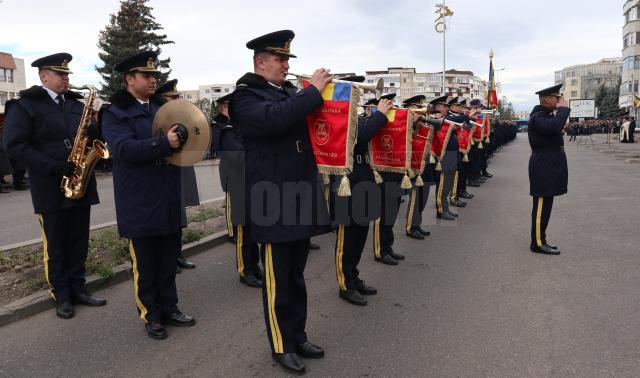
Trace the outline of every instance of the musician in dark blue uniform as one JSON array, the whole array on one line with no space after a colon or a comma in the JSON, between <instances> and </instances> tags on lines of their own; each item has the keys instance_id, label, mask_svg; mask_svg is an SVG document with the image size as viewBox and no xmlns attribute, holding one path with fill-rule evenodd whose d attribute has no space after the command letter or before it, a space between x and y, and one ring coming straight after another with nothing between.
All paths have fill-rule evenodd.
<instances>
[{"instance_id":1,"label":"musician in dark blue uniform","mask_svg":"<svg viewBox=\"0 0 640 378\"><path fill-rule=\"evenodd\" d=\"M336 272L339 288L339 297L352 304L364 306L368 303L364 295L373 295L378 292L375 288L365 285L364 281L360 279L358 267L365 245L369 229L370 223L379 217L381 200L379 187L375 181L369 158L368 143L378 131L387 121L385 114L392 106L390 99L381 99L377 104L376 111L370 117L360 116L358 122L357 142L354 148L354 160L353 171L348 175L351 186L351 196L346 197L337 195L341 177L332 176L331 209L332 220L337 227L337 234L335 250ZM348 81L362 82L366 79L362 76L354 76L340 79Z\"/></svg>"},{"instance_id":2,"label":"musician in dark blue uniform","mask_svg":"<svg viewBox=\"0 0 640 378\"><path fill-rule=\"evenodd\" d=\"M245 194L245 155L244 148L240 134L229 118L229 102L233 94L232 93L217 99L218 113L214 119L212 140L215 148L220 158L219 170L221 186L225 193L226 201L225 210L228 230L236 246L236 268L241 282L251 287L263 287L263 272L259 265L260 259L258 244L250 239L250 228L246 219Z\"/></svg>"},{"instance_id":3,"label":"musician in dark blue uniform","mask_svg":"<svg viewBox=\"0 0 640 378\"><path fill-rule=\"evenodd\" d=\"M459 195L462 191L466 189L467 167L469 162L464 162L464 154L458 151L458 166L454 178L454 183L450 199L450 205L457 207L466 207L467 203L460 200ZM458 116L466 116L465 109L467 100L464 99L452 104L450 110L450 114ZM471 125L467 116L467 121L462 124L465 129L470 129ZM457 130L457 134L462 131Z\"/></svg>"},{"instance_id":4,"label":"musician in dark blue uniform","mask_svg":"<svg viewBox=\"0 0 640 378\"><path fill-rule=\"evenodd\" d=\"M327 70L319 69L314 72L306 89L299 90L286 80L289 67L289 58L296 57L289 51L294 34L291 30L282 30L259 37L247 43L247 48L254 51L253 62L255 70L240 78L230 104L230 117L239 131L245 148L247 213L250 219L251 239L261 244L261 255L265 270L263 293L264 316L273 359L284 368L295 373L304 373L305 365L298 357L319 358L324 357L324 350L308 341L305 329L307 313L307 298L304 274L311 237L330 231L330 221L309 137L305 116L323 104L321 92L331 79Z\"/></svg>"},{"instance_id":5,"label":"musician in dark blue uniform","mask_svg":"<svg viewBox=\"0 0 640 378\"><path fill-rule=\"evenodd\" d=\"M415 185L415 181L410 193L409 203L407 207L406 232L409 237L423 241L425 237L431 234L422 228L422 213L427 204L430 188L431 186L435 185L435 163L432 163L428 155L425 164L425 168L420 176L424 185L420 186ZM424 95L419 95L410 98L404 101L403 105L408 108L419 108L425 106L426 98ZM422 118L418 117L414 127L420 127L423 122Z\"/></svg>"},{"instance_id":6,"label":"musician in dark blue uniform","mask_svg":"<svg viewBox=\"0 0 640 378\"><path fill-rule=\"evenodd\" d=\"M560 254L559 248L548 244L546 238L546 231L549 221L553 204L553 198L567 193L568 177L567 159L564 150L563 129L570 114L570 110L559 92L562 86L561 84L536 92L540 101L540 105L535 106L531 113L528 125L528 137L532 152L529 163L530 194L533 198L531 237L531 243L530 248L532 252L547 254Z\"/></svg>"},{"instance_id":7,"label":"musician in dark blue uniform","mask_svg":"<svg viewBox=\"0 0 640 378\"><path fill-rule=\"evenodd\" d=\"M88 294L85 288L85 262L87 257L91 206L99 202L95 178L92 172L85 195L79 199L67 199L61 191L62 175L72 175L76 167L68 161L85 106L78 100L82 95L69 91L69 63L72 58L70 54L59 53L35 60L31 65L38 68L42 86L34 86L19 93L21 98L8 101L6 105L6 122L4 132L4 146L10 157L28 165L30 174L29 178L34 211L38 216L42 231L45 279L51 288L50 295L56 301L56 315L67 320L74 316L72 301L92 306L103 306L107 301ZM90 140L97 136L96 125L89 125L87 132Z\"/></svg>"},{"instance_id":8,"label":"musician in dark blue uniform","mask_svg":"<svg viewBox=\"0 0 640 378\"><path fill-rule=\"evenodd\" d=\"M164 339L168 336L164 325L191 326L195 324L195 319L182 313L177 306L178 300L175 278L176 272L176 260L181 247L182 224L181 219L182 207L180 177L180 168L166 162L164 158L172 155L181 145L175 126L164 135L153 136L151 127L155 115L165 101L154 93L156 89L157 52L145 51L130 57L116 65L115 69L122 74L126 88L117 91L110 100L111 104L104 112L102 118L102 131L113 155L113 177L118 230L122 237L128 238L134 276L134 294L136 306L149 336L155 339Z\"/></svg>"},{"instance_id":9,"label":"musician in dark blue uniform","mask_svg":"<svg viewBox=\"0 0 640 378\"><path fill-rule=\"evenodd\" d=\"M181 216L182 228L187 227L188 221L186 211L186 207L196 206L200 205L196 174L193 166L180 167L181 179L181 193L182 209ZM178 80L174 79L167 82L156 90L155 94L161 97L167 102L180 99L180 95L177 89ZM195 263L186 259L183 255L181 251L179 251L176 262L176 272L180 273L182 268L187 269L195 269Z\"/></svg>"}]
</instances>

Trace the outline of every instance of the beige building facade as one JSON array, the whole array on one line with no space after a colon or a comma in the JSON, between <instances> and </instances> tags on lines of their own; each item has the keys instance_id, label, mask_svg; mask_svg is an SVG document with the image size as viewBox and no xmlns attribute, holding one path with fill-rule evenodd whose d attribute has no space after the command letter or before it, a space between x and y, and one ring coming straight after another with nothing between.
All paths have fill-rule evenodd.
<instances>
[{"instance_id":1,"label":"beige building facade","mask_svg":"<svg viewBox=\"0 0 640 378\"><path fill-rule=\"evenodd\" d=\"M9 100L17 97L19 92L26 89L26 80L24 63L24 59L15 58L10 53L0 52L0 113L4 113L4 105Z\"/></svg>"},{"instance_id":2,"label":"beige building facade","mask_svg":"<svg viewBox=\"0 0 640 378\"><path fill-rule=\"evenodd\" d=\"M622 58L605 58L595 63L575 65L567 67L555 72L555 84L563 84L561 92L567 101L571 100L586 99L595 99L598 92L603 85L608 88L613 88L619 85L622 69Z\"/></svg>"}]
</instances>

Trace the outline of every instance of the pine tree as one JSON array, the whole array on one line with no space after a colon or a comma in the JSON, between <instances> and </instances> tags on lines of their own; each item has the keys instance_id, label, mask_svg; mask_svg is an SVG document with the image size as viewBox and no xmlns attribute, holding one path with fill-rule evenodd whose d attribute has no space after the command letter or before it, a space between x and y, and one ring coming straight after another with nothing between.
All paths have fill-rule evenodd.
<instances>
[{"instance_id":1,"label":"pine tree","mask_svg":"<svg viewBox=\"0 0 640 378\"><path fill-rule=\"evenodd\" d=\"M152 50L161 53L161 46L175 42L168 40L166 34L158 34L157 31L163 30L162 26L157 22L151 12L153 8L147 5L148 0L122 0L117 14L111 14L109 23L100 33L98 45L100 50L99 55L104 64L102 67L95 67L102 77L103 83L101 95L106 98L110 98L113 93L122 87L122 75L114 70L114 66L129 56L145 50ZM158 73L158 87L166 82L171 72L169 68L170 58L158 60L158 66L164 72Z\"/></svg>"}]
</instances>

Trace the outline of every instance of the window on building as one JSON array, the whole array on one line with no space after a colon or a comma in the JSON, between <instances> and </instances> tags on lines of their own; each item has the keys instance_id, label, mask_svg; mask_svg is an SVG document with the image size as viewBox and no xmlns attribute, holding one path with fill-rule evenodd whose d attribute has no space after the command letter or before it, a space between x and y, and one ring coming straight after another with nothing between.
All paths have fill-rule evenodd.
<instances>
[{"instance_id":1,"label":"window on building","mask_svg":"<svg viewBox=\"0 0 640 378\"><path fill-rule=\"evenodd\" d=\"M205 92L206 94L210 94L210 89L206 89Z\"/></svg>"},{"instance_id":2,"label":"window on building","mask_svg":"<svg viewBox=\"0 0 640 378\"><path fill-rule=\"evenodd\" d=\"M572 79L571 81L571 85L573 86L577 85L577 81L576 79Z\"/></svg>"},{"instance_id":3,"label":"window on building","mask_svg":"<svg viewBox=\"0 0 640 378\"><path fill-rule=\"evenodd\" d=\"M230 92L229 91L229 88L225 88L224 91L226 93Z\"/></svg>"},{"instance_id":4,"label":"window on building","mask_svg":"<svg viewBox=\"0 0 640 378\"><path fill-rule=\"evenodd\" d=\"M571 91L571 97L577 97L577 91Z\"/></svg>"},{"instance_id":5,"label":"window on building","mask_svg":"<svg viewBox=\"0 0 640 378\"><path fill-rule=\"evenodd\" d=\"M213 93L221 93L221 88L213 88Z\"/></svg>"},{"instance_id":6,"label":"window on building","mask_svg":"<svg viewBox=\"0 0 640 378\"><path fill-rule=\"evenodd\" d=\"M3 92L0 92L0 106L5 106L3 105L7 102L8 98L7 94ZM1 69L0 71L2 71Z\"/></svg>"},{"instance_id":7,"label":"window on building","mask_svg":"<svg viewBox=\"0 0 640 378\"><path fill-rule=\"evenodd\" d=\"M13 69L5 69L5 74L7 83L8 82L13 82Z\"/></svg>"},{"instance_id":8,"label":"window on building","mask_svg":"<svg viewBox=\"0 0 640 378\"><path fill-rule=\"evenodd\" d=\"M571 77L575 77L575 71L571 71Z\"/></svg>"},{"instance_id":9,"label":"window on building","mask_svg":"<svg viewBox=\"0 0 640 378\"><path fill-rule=\"evenodd\" d=\"M6 81L5 70L4 68L0 68L0 82L4 82Z\"/></svg>"}]
</instances>

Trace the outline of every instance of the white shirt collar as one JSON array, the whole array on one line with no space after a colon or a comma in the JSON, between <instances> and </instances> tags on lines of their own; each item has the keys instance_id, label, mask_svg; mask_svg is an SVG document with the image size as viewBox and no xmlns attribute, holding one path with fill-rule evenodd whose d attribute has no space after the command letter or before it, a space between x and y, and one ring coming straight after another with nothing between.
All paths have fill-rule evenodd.
<instances>
[{"instance_id":1,"label":"white shirt collar","mask_svg":"<svg viewBox=\"0 0 640 378\"><path fill-rule=\"evenodd\" d=\"M141 105L148 104L149 104L149 100L145 101L141 100L137 98L136 99Z\"/></svg>"},{"instance_id":2,"label":"white shirt collar","mask_svg":"<svg viewBox=\"0 0 640 378\"><path fill-rule=\"evenodd\" d=\"M283 89L282 86L278 86L270 82L268 82L270 85L278 89L278 90L282 90Z\"/></svg>"},{"instance_id":3,"label":"white shirt collar","mask_svg":"<svg viewBox=\"0 0 640 378\"><path fill-rule=\"evenodd\" d=\"M41 87L46 90L49 95L55 103L58 103L58 101L57 97L59 94L55 92L44 86ZM64 96L64 94L62 94L63 99L65 99Z\"/></svg>"}]
</instances>

